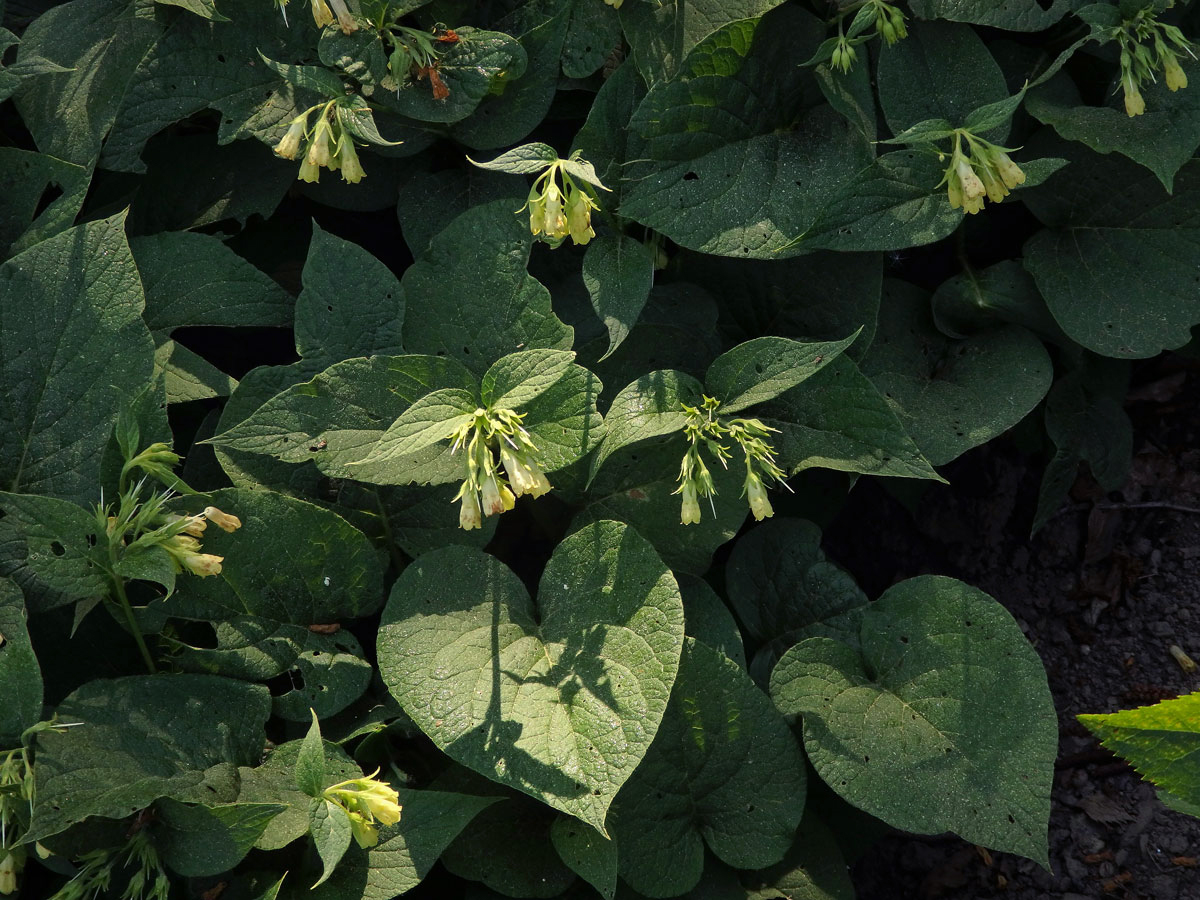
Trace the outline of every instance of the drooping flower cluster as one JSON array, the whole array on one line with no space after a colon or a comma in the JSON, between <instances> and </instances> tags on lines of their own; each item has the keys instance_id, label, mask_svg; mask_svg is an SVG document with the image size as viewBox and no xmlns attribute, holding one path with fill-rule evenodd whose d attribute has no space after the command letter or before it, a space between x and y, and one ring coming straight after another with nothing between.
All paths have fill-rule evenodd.
<instances>
[{"instance_id":1,"label":"drooping flower cluster","mask_svg":"<svg viewBox=\"0 0 1200 900\"><path fill-rule=\"evenodd\" d=\"M327 788L322 795L323 799L335 804L345 811L349 819L353 836L360 847L367 848L375 846L378 841L377 824L390 825L398 823L402 814L398 792L382 781L376 779L377 771L370 776L344 781Z\"/></svg>"},{"instance_id":2,"label":"drooping flower cluster","mask_svg":"<svg viewBox=\"0 0 1200 900\"><path fill-rule=\"evenodd\" d=\"M850 72L858 58L856 47L878 36L890 47L907 36L906 19L901 10L885 0L867 0L849 7L837 17L838 35L824 42L810 64L827 61L830 67L845 74ZM855 13L848 30L845 25L846 18L852 11Z\"/></svg>"},{"instance_id":3,"label":"drooping flower cluster","mask_svg":"<svg viewBox=\"0 0 1200 900\"><path fill-rule=\"evenodd\" d=\"M974 214L983 209L985 197L993 202L999 202L1026 179L1024 172L1008 155L1009 148L1000 147L974 135L965 129L960 128L954 131L949 165L939 186L946 185L951 208L962 208L966 213ZM967 149L963 150L964 141Z\"/></svg>"},{"instance_id":4,"label":"drooping flower cluster","mask_svg":"<svg viewBox=\"0 0 1200 900\"><path fill-rule=\"evenodd\" d=\"M347 105L339 100L332 100L309 108L292 120L286 133L274 147L274 152L284 159L297 159L303 146L303 157L298 178L311 183L318 181L320 167L340 171L344 182L358 183L366 174L358 160L351 129L347 124L353 113ZM307 122L314 111L318 111L315 125L310 129Z\"/></svg>"},{"instance_id":5,"label":"drooping flower cluster","mask_svg":"<svg viewBox=\"0 0 1200 900\"><path fill-rule=\"evenodd\" d=\"M523 210L528 207L531 233L556 248L569 236L576 245L586 245L595 235L591 222L591 212L600 209L594 187L582 179L571 178L566 166L567 160L559 159L549 164L533 183ZM577 162L580 154L577 150L570 159Z\"/></svg>"},{"instance_id":6,"label":"drooping flower cluster","mask_svg":"<svg viewBox=\"0 0 1200 900\"><path fill-rule=\"evenodd\" d=\"M1179 28L1155 21L1155 7L1148 7L1114 28L1111 35L1120 45L1121 86L1124 92L1124 104L1127 115L1133 117L1145 113L1145 101L1140 90L1142 83L1157 81L1155 71L1163 71L1168 89L1173 92L1188 86L1187 76L1179 62L1183 54L1196 60L1195 45L1184 37Z\"/></svg>"},{"instance_id":7,"label":"drooping flower cluster","mask_svg":"<svg viewBox=\"0 0 1200 900\"><path fill-rule=\"evenodd\" d=\"M705 447L725 469L732 454L720 441L728 437L738 444L744 456L746 475L741 496L745 497L756 520L773 516L774 512L766 493L766 481L773 481L786 487L785 473L778 465L773 447L767 441L772 432L778 432L756 419L737 418L724 421L714 414L720 401L705 395L699 408L681 404L689 419L684 431L689 444L681 465L678 489L673 493L682 495L681 524L698 524L702 518L698 499L707 497L715 516L715 508L712 499L717 493L711 473L701 456L700 447Z\"/></svg>"},{"instance_id":8,"label":"drooping flower cluster","mask_svg":"<svg viewBox=\"0 0 1200 900\"><path fill-rule=\"evenodd\" d=\"M523 415L504 408L488 410L477 408L470 420L459 427L452 435L451 453L464 452L467 475L454 499L460 502L460 527L466 530L482 527L482 517L500 514L514 507L516 497L528 494L536 498L548 492L551 486L538 459L538 451L529 434L521 425Z\"/></svg>"}]
</instances>

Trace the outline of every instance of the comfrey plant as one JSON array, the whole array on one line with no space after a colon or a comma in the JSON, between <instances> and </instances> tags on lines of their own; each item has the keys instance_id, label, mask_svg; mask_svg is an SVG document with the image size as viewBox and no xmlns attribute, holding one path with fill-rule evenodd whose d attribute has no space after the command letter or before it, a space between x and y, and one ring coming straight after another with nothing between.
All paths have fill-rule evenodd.
<instances>
[{"instance_id":1,"label":"comfrey plant","mask_svg":"<svg viewBox=\"0 0 1200 900\"><path fill-rule=\"evenodd\" d=\"M971 466L970 451L1013 434L1045 470L1029 529L1054 519L1081 469L1110 491L1126 478L1134 439L1123 403L1132 361L1195 351L1200 137L1189 127L1198 5L1157 1L1018 3L903 0L449 2L313 0L306 15L265 0L193 0L127 9L115 0L68 0L29 20L10 3L0 16L0 443L0 889L12 897L374 900L416 889L451 897L479 888L515 897L791 895L817 883L829 897L852 897L840 824L854 816L1049 863L1047 827L1058 724L1039 656L1000 601L949 577L913 577L871 597L823 551L818 521L837 522L845 495L872 478L909 497ZM1090 721L1187 807L1188 784L1115 724ZM1138 715L1137 729L1153 731L1183 706Z\"/></svg>"}]
</instances>

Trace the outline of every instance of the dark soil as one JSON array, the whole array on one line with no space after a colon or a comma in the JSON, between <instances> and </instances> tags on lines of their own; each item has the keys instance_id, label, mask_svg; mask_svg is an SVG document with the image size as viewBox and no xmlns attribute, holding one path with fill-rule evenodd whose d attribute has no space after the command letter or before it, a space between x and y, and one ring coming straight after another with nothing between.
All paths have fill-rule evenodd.
<instances>
[{"instance_id":1,"label":"dark soil","mask_svg":"<svg viewBox=\"0 0 1200 900\"><path fill-rule=\"evenodd\" d=\"M861 900L907 900L1001 898L1008 900L1115 898L1119 900L1200 900L1200 821L1167 809L1133 770L1102 748L1075 719L1077 713L1116 711L1200 690L1200 672L1187 673L1168 650L1174 644L1200 661L1200 363L1170 356L1137 369L1127 408L1136 428L1131 476L1120 490L1105 496L1086 474L1079 476L1070 500L1035 538L1028 538L1044 458L1019 452L1012 441L1000 441L965 456L945 472L952 484L929 489L910 511L874 485L860 485L843 514L826 537L829 554L858 575L875 594L896 580L927 572L956 576L990 593L1008 608L1043 658L1059 718L1060 738L1049 832L1051 872L1015 855L989 853L951 836L885 838L858 860L852 872ZM861 522L871 520L877 540L864 547Z\"/></svg>"}]
</instances>

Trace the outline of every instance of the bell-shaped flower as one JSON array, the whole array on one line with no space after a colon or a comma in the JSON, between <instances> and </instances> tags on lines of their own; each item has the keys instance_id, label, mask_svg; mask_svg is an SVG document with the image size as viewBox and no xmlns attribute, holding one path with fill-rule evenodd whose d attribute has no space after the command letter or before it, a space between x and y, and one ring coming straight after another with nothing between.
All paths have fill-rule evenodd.
<instances>
[{"instance_id":1,"label":"bell-shaped flower","mask_svg":"<svg viewBox=\"0 0 1200 900\"><path fill-rule=\"evenodd\" d=\"M513 493L502 481L493 470L485 478L482 485L481 500L484 514L488 516L496 515L512 509L516 503Z\"/></svg>"},{"instance_id":2,"label":"bell-shaped flower","mask_svg":"<svg viewBox=\"0 0 1200 900\"><path fill-rule=\"evenodd\" d=\"M955 164L955 171L960 181L964 200L970 200L976 198L980 198L986 193L986 189L982 181L976 173L967 159L960 154Z\"/></svg>"},{"instance_id":3,"label":"bell-shaped flower","mask_svg":"<svg viewBox=\"0 0 1200 900\"><path fill-rule=\"evenodd\" d=\"M701 514L696 487L693 481L689 480L682 485L681 525L696 524L701 521Z\"/></svg>"},{"instance_id":4,"label":"bell-shaped flower","mask_svg":"<svg viewBox=\"0 0 1200 900\"><path fill-rule=\"evenodd\" d=\"M1173 92L1187 87L1188 82L1186 74L1180 65L1174 54L1168 53L1163 56L1163 60L1166 84L1169 90Z\"/></svg>"},{"instance_id":5,"label":"bell-shaped flower","mask_svg":"<svg viewBox=\"0 0 1200 900\"><path fill-rule=\"evenodd\" d=\"M1025 173L1004 151L997 148L993 154L992 161L1007 188L1011 189L1025 182L1026 178Z\"/></svg>"},{"instance_id":6,"label":"bell-shaped flower","mask_svg":"<svg viewBox=\"0 0 1200 900\"><path fill-rule=\"evenodd\" d=\"M202 511L201 516L210 521L226 532L231 533L241 527L241 520L236 516L224 512L213 506L209 506Z\"/></svg>"},{"instance_id":7,"label":"bell-shaped flower","mask_svg":"<svg viewBox=\"0 0 1200 900\"><path fill-rule=\"evenodd\" d=\"M284 136L274 147L274 152L279 156L286 159L295 159L299 153L302 141L307 129L307 112L293 120Z\"/></svg>"},{"instance_id":8,"label":"bell-shaped flower","mask_svg":"<svg viewBox=\"0 0 1200 900\"><path fill-rule=\"evenodd\" d=\"M545 196L543 192L536 184L530 191L527 200L530 218L530 229L532 234L536 236L542 233L545 220Z\"/></svg>"},{"instance_id":9,"label":"bell-shaped flower","mask_svg":"<svg viewBox=\"0 0 1200 900\"><path fill-rule=\"evenodd\" d=\"M559 242L569 234L569 227L563 211L563 194L552 174L543 192L543 219L542 230L548 239Z\"/></svg>"},{"instance_id":10,"label":"bell-shaped flower","mask_svg":"<svg viewBox=\"0 0 1200 900\"><path fill-rule=\"evenodd\" d=\"M465 482L460 493L461 502L459 523L462 530L470 530L480 528L482 523L482 518L478 491L470 487Z\"/></svg>"},{"instance_id":11,"label":"bell-shaped flower","mask_svg":"<svg viewBox=\"0 0 1200 900\"><path fill-rule=\"evenodd\" d=\"M590 211L599 208L584 189L576 187L568 193L565 208L565 213L571 238L576 245L586 245L595 234L591 226Z\"/></svg>"},{"instance_id":12,"label":"bell-shaped flower","mask_svg":"<svg viewBox=\"0 0 1200 900\"><path fill-rule=\"evenodd\" d=\"M501 462L510 485L515 496L519 497L527 493L536 498L548 492L551 486L542 468L528 453L514 450L502 443L500 450Z\"/></svg>"},{"instance_id":13,"label":"bell-shaped flower","mask_svg":"<svg viewBox=\"0 0 1200 900\"><path fill-rule=\"evenodd\" d=\"M366 174L362 168L355 149L353 141L347 129L343 128L338 140L336 154L343 180L348 183L358 183Z\"/></svg>"},{"instance_id":14,"label":"bell-shaped flower","mask_svg":"<svg viewBox=\"0 0 1200 900\"><path fill-rule=\"evenodd\" d=\"M357 22L353 17L343 0L328 0L329 4L336 16L339 26L344 34L350 34L357 30L359 26Z\"/></svg>"},{"instance_id":15,"label":"bell-shaped flower","mask_svg":"<svg viewBox=\"0 0 1200 900\"><path fill-rule=\"evenodd\" d=\"M187 571L202 577L219 574L222 570L223 557L210 554L201 553L199 541L189 535L178 534L163 541L161 545L169 554L172 561L179 571Z\"/></svg>"},{"instance_id":16,"label":"bell-shaped flower","mask_svg":"<svg viewBox=\"0 0 1200 900\"><path fill-rule=\"evenodd\" d=\"M744 487L744 494L747 498L752 513L757 521L773 516L774 512L767 495L764 484L760 476L752 470L748 475Z\"/></svg>"},{"instance_id":17,"label":"bell-shaped flower","mask_svg":"<svg viewBox=\"0 0 1200 900\"><path fill-rule=\"evenodd\" d=\"M325 0L310 0L312 12L315 24L319 28L323 28L334 21L334 16Z\"/></svg>"}]
</instances>

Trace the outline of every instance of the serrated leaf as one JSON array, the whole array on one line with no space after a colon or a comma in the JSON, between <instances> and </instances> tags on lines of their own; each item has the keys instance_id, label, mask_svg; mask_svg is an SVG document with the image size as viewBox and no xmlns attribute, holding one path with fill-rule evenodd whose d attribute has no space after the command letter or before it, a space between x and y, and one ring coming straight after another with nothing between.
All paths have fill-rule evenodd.
<instances>
[{"instance_id":1,"label":"serrated leaf","mask_svg":"<svg viewBox=\"0 0 1200 900\"><path fill-rule=\"evenodd\" d=\"M935 466L942 465L1018 423L1042 398L1051 386L1052 365L1042 343L1027 330L1013 324L958 341L944 337L934 326L927 296L919 289L896 282L885 283L885 295L875 342L861 364L862 371L891 403L899 419L926 459Z\"/></svg>"},{"instance_id":2,"label":"serrated leaf","mask_svg":"<svg viewBox=\"0 0 1200 900\"><path fill-rule=\"evenodd\" d=\"M0 488L82 501L98 499L101 448L107 441L120 406L149 380L153 365L153 341L141 318L143 295L138 273L123 232L124 214L75 227L28 249L0 267L0 380L7 386L0 407Z\"/></svg>"},{"instance_id":3,"label":"serrated leaf","mask_svg":"<svg viewBox=\"0 0 1200 900\"><path fill-rule=\"evenodd\" d=\"M771 676L771 695L779 709L789 716L803 715L804 749L819 774L836 792L860 808L903 830L931 834L950 830L972 842L1046 863L1050 789L1057 744L1057 721L1041 661L1007 611L986 594L952 579L923 575L894 586L863 612L858 649L826 637L807 638L785 654Z\"/></svg>"},{"instance_id":4,"label":"serrated leaf","mask_svg":"<svg viewBox=\"0 0 1200 900\"><path fill-rule=\"evenodd\" d=\"M399 788L398 793L403 812L399 824L379 828L379 844L367 851L353 845L342 859L332 877L312 893L313 900L389 900L416 887L433 867L446 848L479 813L501 799L434 790L411 790Z\"/></svg>"},{"instance_id":5,"label":"serrated leaf","mask_svg":"<svg viewBox=\"0 0 1200 900\"><path fill-rule=\"evenodd\" d=\"M230 326L290 327L295 300L268 276L232 251L216 237L194 232L168 232L131 239L129 245L141 277L145 298L144 320L151 331L164 331L183 326Z\"/></svg>"},{"instance_id":6,"label":"serrated leaf","mask_svg":"<svg viewBox=\"0 0 1200 900\"><path fill-rule=\"evenodd\" d=\"M228 871L241 862L275 817L288 808L283 803L187 804L164 798L156 802L161 831L156 833L156 845L165 864L175 872L186 877L199 877L215 875Z\"/></svg>"},{"instance_id":7,"label":"serrated leaf","mask_svg":"<svg viewBox=\"0 0 1200 900\"><path fill-rule=\"evenodd\" d=\"M775 398L815 374L839 356L859 335L861 329L843 340L826 342L801 342L779 337L761 337L742 343L723 354L712 363L705 376L705 391L722 400L719 413L735 413Z\"/></svg>"},{"instance_id":8,"label":"serrated leaf","mask_svg":"<svg viewBox=\"0 0 1200 900\"><path fill-rule=\"evenodd\" d=\"M516 350L542 348L570 350L574 332L552 312L549 291L525 270L533 240L526 217L515 215L510 202L499 201L468 209L432 240L429 249L405 272L402 282L407 295L423 299L406 312L403 341L410 352L445 355L458 361L480 376L494 361ZM471 254L463 255L465 247L473 248Z\"/></svg>"},{"instance_id":9,"label":"serrated leaf","mask_svg":"<svg viewBox=\"0 0 1200 900\"><path fill-rule=\"evenodd\" d=\"M683 632L683 609L676 583L648 543L624 525L610 522L589 526L560 543L543 574L537 609L517 577L493 558L467 548L449 547L423 556L404 571L394 587L380 625L379 666L388 688L422 730L449 755L490 778L516 788L603 831L607 806L645 753L657 729L677 667Z\"/></svg>"},{"instance_id":10,"label":"serrated leaf","mask_svg":"<svg viewBox=\"0 0 1200 900\"><path fill-rule=\"evenodd\" d=\"M270 697L266 688L214 676L181 674L131 677L87 682L68 696L57 708L58 721L83 723L75 727L40 732L37 738L36 795L33 818L25 838L31 842L51 836L92 815L121 819L138 812L162 796L185 802L231 802L236 799L237 766L257 763L265 740L263 729L270 711Z\"/></svg>"},{"instance_id":11,"label":"serrated leaf","mask_svg":"<svg viewBox=\"0 0 1200 900\"><path fill-rule=\"evenodd\" d=\"M1048 226L1031 237L1024 246L1024 261L1055 318L1069 338L1102 355L1123 358L1144 358L1187 344L1193 326L1200 321L1200 294L1195 289L1195 259L1200 247L1200 164L1188 163L1176 176L1173 194L1167 194L1146 170L1115 155L1100 156L1082 150L1072 165L1024 198L1034 214Z\"/></svg>"},{"instance_id":12,"label":"serrated leaf","mask_svg":"<svg viewBox=\"0 0 1200 900\"><path fill-rule=\"evenodd\" d=\"M352 831L348 813L344 808L330 800L316 797L311 800L310 811L310 831L313 841L323 865L323 872L312 888L318 887L330 877L351 843Z\"/></svg>"},{"instance_id":13,"label":"serrated leaf","mask_svg":"<svg viewBox=\"0 0 1200 900\"><path fill-rule=\"evenodd\" d=\"M0 745L16 747L23 731L38 722L42 715L43 689L42 676L37 657L30 643L26 622L26 610L22 592L14 582L0 578L0 693L7 699L0 707Z\"/></svg>"},{"instance_id":14,"label":"serrated leaf","mask_svg":"<svg viewBox=\"0 0 1200 900\"><path fill-rule=\"evenodd\" d=\"M622 233L600 235L589 244L582 263L582 276L596 314L604 323L609 335L609 348L601 359L607 358L623 341L636 322L648 298L653 282L653 260L647 248L638 241Z\"/></svg>"},{"instance_id":15,"label":"serrated leaf","mask_svg":"<svg viewBox=\"0 0 1200 900\"><path fill-rule=\"evenodd\" d=\"M1191 804L1200 803L1200 744L1200 694L1185 694L1181 697L1137 709L1122 709L1120 713L1111 713L1080 715L1079 720L1111 751L1129 761L1146 779Z\"/></svg>"},{"instance_id":16,"label":"serrated leaf","mask_svg":"<svg viewBox=\"0 0 1200 900\"><path fill-rule=\"evenodd\" d=\"M884 396L848 356L842 355L798 386L763 404L755 414L762 422L780 433L771 439L781 465L790 475L815 467L854 473L895 477L941 479L909 435Z\"/></svg>"},{"instance_id":17,"label":"serrated leaf","mask_svg":"<svg viewBox=\"0 0 1200 900\"><path fill-rule=\"evenodd\" d=\"M688 414L682 409L683 405L696 406L702 401L703 386L698 380L684 373L672 370L664 370L646 374L622 390L612 402L605 420L605 434L603 442L593 458L590 477L594 480L606 460L620 449L638 442L682 431L688 420Z\"/></svg>"},{"instance_id":18,"label":"serrated leaf","mask_svg":"<svg viewBox=\"0 0 1200 900\"><path fill-rule=\"evenodd\" d=\"M273 492L236 489L214 491L207 502L242 519L242 527L232 534L209 528L204 537L204 550L225 558L219 577L188 579L164 606L171 615L187 618L221 619L250 614L282 623L301 625L326 624L369 614L383 601L382 564L365 536L332 511ZM200 507L199 500L189 506Z\"/></svg>"},{"instance_id":19,"label":"serrated leaf","mask_svg":"<svg viewBox=\"0 0 1200 900\"><path fill-rule=\"evenodd\" d=\"M657 739L612 806L612 830L620 849L620 878L641 893L658 897L677 896L695 887L702 873L705 845L719 859L736 868L761 868L780 861L790 846L803 811L806 783L804 764L797 741L769 699L736 664L718 652L690 638L685 643L678 676Z\"/></svg>"}]
</instances>

